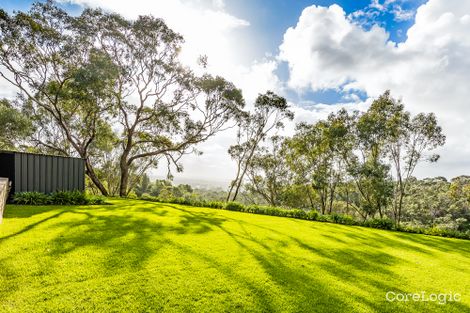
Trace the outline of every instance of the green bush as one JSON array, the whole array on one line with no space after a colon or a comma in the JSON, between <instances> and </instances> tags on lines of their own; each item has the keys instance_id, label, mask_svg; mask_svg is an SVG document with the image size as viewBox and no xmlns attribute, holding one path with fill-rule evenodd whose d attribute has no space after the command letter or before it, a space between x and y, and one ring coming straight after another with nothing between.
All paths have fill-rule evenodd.
<instances>
[{"instance_id":1,"label":"green bush","mask_svg":"<svg viewBox=\"0 0 470 313\"><path fill-rule=\"evenodd\" d=\"M451 237L465 239L470 239L470 232L465 233L453 230L448 230L436 228L423 228L406 226L395 228L393 221L387 218L380 218L367 220L363 222L356 221L351 215L339 214L323 215L314 210L306 211L299 209L290 209L268 206L252 205L246 206L237 202L229 202L227 203L214 201L210 202L202 200L195 200L184 198L177 198L163 199L146 195L142 195L139 199L150 201L188 205L198 207L204 207L257 214L286 217L323 222L326 222L349 225L354 225L389 230L396 230L406 232L424 234L436 236Z\"/></svg>"},{"instance_id":2,"label":"green bush","mask_svg":"<svg viewBox=\"0 0 470 313\"><path fill-rule=\"evenodd\" d=\"M317 218L317 221L324 222L333 222L331 218L331 216L327 215L323 215L319 214Z\"/></svg>"},{"instance_id":3,"label":"green bush","mask_svg":"<svg viewBox=\"0 0 470 313\"><path fill-rule=\"evenodd\" d=\"M141 200L152 201L157 201L156 197L154 197L148 194L143 194L140 198Z\"/></svg>"},{"instance_id":4,"label":"green bush","mask_svg":"<svg viewBox=\"0 0 470 313\"><path fill-rule=\"evenodd\" d=\"M403 232L422 234L435 236L448 237L463 239L470 239L470 232L460 232L460 231L444 229L435 227L431 228L418 227L408 226L401 226L396 229L397 230Z\"/></svg>"},{"instance_id":5,"label":"green bush","mask_svg":"<svg viewBox=\"0 0 470 313\"><path fill-rule=\"evenodd\" d=\"M104 198L100 197L88 197L84 192L76 191L58 191L50 194L46 194L38 192L25 192L15 193L13 200L14 204L25 205L100 205L105 204Z\"/></svg>"},{"instance_id":6,"label":"green bush","mask_svg":"<svg viewBox=\"0 0 470 313\"><path fill-rule=\"evenodd\" d=\"M237 202L229 202L225 205L225 209L227 210L234 211L239 211L244 212L245 210L243 209L245 209L244 205L241 204Z\"/></svg>"},{"instance_id":7,"label":"green bush","mask_svg":"<svg viewBox=\"0 0 470 313\"><path fill-rule=\"evenodd\" d=\"M22 205L44 205L49 204L50 200L50 198L46 195L42 193L38 192L22 192L18 193L15 193L13 199L14 203Z\"/></svg>"},{"instance_id":8,"label":"green bush","mask_svg":"<svg viewBox=\"0 0 470 313\"><path fill-rule=\"evenodd\" d=\"M317 211L312 210L308 212L307 213L307 218L308 220L312 220L314 221L318 220L319 214Z\"/></svg>"},{"instance_id":9,"label":"green bush","mask_svg":"<svg viewBox=\"0 0 470 313\"><path fill-rule=\"evenodd\" d=\"M81 205L88 204L89 202L88 198L86 197L85 193L78 191L58 191L51 194L50 193L51 204L60 205Z\"/></svg>"},{"instance_id":10,"label":"green bush","mask_svg":"<svg viewBox=\"0 0 470 313\"><path fill-rule=\"evenodd\" d=\"M210 202L206 202L204 206L211 208L222 209L224 208L225 204L224 202L216 201L212 201Z\"/></svg>"},{"instance_id":11,"label":"green bush","mask_svg":"<svg viewBox=\"0 0 470 313\"><path fill-rule=\"evenodd\" d=\"M305 219L307 218L307 214L304 210L298 209L292 209L294 210L289 210L288 212L290 215L290 217L301 219Z\"/></svg>"},{"instance_id":12,"label":"green bush","mask_svg":"<svg viewBox=\"0 0 470 313\"><path fill-rule=\"evenodd\" d=\"M382 229L391 230L394 228L394 224L392 220L387 218L378 218L374 219L366 220L363 224L363 226L374 228Z\"/></svg>"},{"instance_id":13,"label":"green bush","mask_svg":"<svg viewBox=\"0 0 470 313\"><path fill-rule=\"evenodd\" d=\"M330 217L331 221L335 223L347 225L356 225L357 223L353 218L352 216L343 214L339 214L333 213L335 214L331 214Z\"/></svg>"}]
</instances>

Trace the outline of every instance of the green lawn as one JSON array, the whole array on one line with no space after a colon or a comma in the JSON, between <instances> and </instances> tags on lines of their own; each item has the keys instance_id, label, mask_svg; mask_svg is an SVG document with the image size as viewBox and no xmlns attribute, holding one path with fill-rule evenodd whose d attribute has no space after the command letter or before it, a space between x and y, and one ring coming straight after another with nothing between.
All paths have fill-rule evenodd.
<instances>
[{"instance_id":1,"label":"green lawn","mask_svg":"<svg viewBox=\"0 0 470 313\"><path fill-rule=\"evenodd\" d=\"M112 200L113 205L89 207L31 207L7 206L4 222L0 227L0 312L39 312L43 311L82 312L87 311L100 312L119 311L126 312L157 311L180 312L470 312L470 241L426 236L252 214L139 201ZM386 291L401 293L461 293L461 301L441 305L434 302L386 302Z\"/></svg>"}]
</instances>

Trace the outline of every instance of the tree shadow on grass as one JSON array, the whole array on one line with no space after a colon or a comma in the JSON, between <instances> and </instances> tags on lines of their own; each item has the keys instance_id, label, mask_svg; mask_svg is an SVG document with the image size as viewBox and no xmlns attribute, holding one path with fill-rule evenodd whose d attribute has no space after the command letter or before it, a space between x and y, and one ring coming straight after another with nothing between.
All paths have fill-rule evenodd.
<instances>
[{"instance_id":1,"label":"tree shadow on grass","mask_svg":"<svg viewBox=\"0 0 470 313\"><path fill-rule=\"evenodd\" d=\"M363 287L371 289L389 290L391 286L378 279L368 278L366 274L371 271L381 272L381 278L386 275L393 275L390 271L386 269L384 264L376 263L377 258L386 259L388 264L393 261L389 256L366 253L356 257L357 251L351 249L329 250L313 247L291 236L287 240L308 252L297 256L289 255L279 249L274 249L270 246L246 233L242 235L225 230L228 235L242 247L251 254L264 269L275 283L282 288L282 292L293 299L289 311L302 312L337 312L353 310L353 304L350 300L354 298L354 302L371 309L375 310L379 308L378 304L364 296L333 289L324 278L326 273L340 281L348 282L355 285L361 283ZM321 260L313 262L308 258L308 254L313 254ZM250 247L247 242L256 243L257 247Z\"/></svg>"},{"instance_id":2,"label":"tree shadow on grass","mask_svg":"<svg viewBox=\"0 0 470 313\"><path fill-rule=\"evenodd\" d=\"M413 234L394 231L386 231L353 226L340 226L343 228L339 231L332 230L331 233L342 237L346 236L354 240L371 247L378 248L392 247L430 255L432 255L438 252L445 252L457 253L466 256L470 256L470 241L462 239L448 238L418 234Z\"/></svg>"},{"instance_id":3,"label":"tree shadow on grass","mask_svg":"<svg viewBox=\"0 0 470 313\"><path fill-rule=\"evenodd\" d=\"M396 283L402 279L391 270L395 264L411 264L409 260L397 257L379 249L364 249L369 241L379 238L385 242L379 244L380 247L387 247L385 240L394 240L380 235L368 237L362 236L356 236L354 242L340 248L331 248L319 245L313 246L291 235L267 227L245 222L239 223L271 231L277 235L285 238L284 240L305 250L310 254L320 258L312 263L305 253L297 256L288 255L280 249L273 249L273 246L254 237L243 227L243 234L235 233L222 228L228 235L242 247L250 252L277 283L284 286L286 294L292 294L297 298L295 311L302 312L350 311L356 311L359 304L368 310L378 312L396 312L402 310L409 312L440 311L443 307L436 303L390 303L386 301L385 295L387 291L406 294L417 290L407 290L406 285ZM353 292L342 290L334 290L329 286L325 286L325 281L317 278L325 273L336 280L358 288L367 293ZM395 240L394 245L401 248L411 249L415 252L429 254L427 249L416 249L416 244L405 245L399 240ZM462 312L470 310L465 304L454 302L448 309L452 312ZM336 240L335 236L326 235L325 239ZM250 247L246 242L256 243L257 248ZM382 296L378 299L369 297L374 294ZM298 264L295 266L289 265L290 261Z\"/></svg>"},{"instance_id":4,"label":"tree shadow on grass","mask_svg":"<svg viewBox=\"0 0 470 313\"><path fill-rule=\"evenodd\" d=\"M13 205L7 205L4 212L4 218L8 219L11 218L28 218L32 216L49 212L52 210L66 210L72 207L62 206L41 206Z\"/></svg>"},{"instance_id":5,"label":"tree shadow on grass","mask_svg":"<svg viewBox=\"0 0 470 313\"><path fill-rule=\"evenodd\" d=\"M398 279L391 269L393 265L407 261L380 250L385 247L397 247L431 255L434 249L449 249L442 240L433 241L433 248L426 247L427 239L411 241L412 236L384 235L374 232L367 232L346 226L328 228L331 232L322 236L331 241L347 236L349 240L340 239L341 248L332 248L325 245L315 245L296 236L268 226L264 226L204 210L144 202L136 202L132 205L119 202L113 206L104 208L83 207L79 208L64 207L44 219L32 223L20 230L0 238L0 243L27 234L32 231L55 231L59 233L48 242L47 255L57 260L75 253L82 258L93 258L91 262L99 275L103 277L145 270L145 263L163 248L172 247L189 259L197 259L220 272L226 279L249 291L259 311L329 312L366 310L373 311L397 311L397 307L385 303L385 292L389 290L406 293L405 287L398 288L393 282ZM220 232L255 260L256 264L245 264L241 262L240 266L260 266L268 276L274 287L263 287L263 282L253 280L237 268L224 263L202 250L188 245L179 236L188 234L203 235L214 231ZM276 307L272 297L287 297L288 301L283 302L284 307ZM290 246L303 252L293 256L287 252ZM458 311L468 311L469 307L457 303L454 307ZM407 306L408 312L420 312L424 308ZM237 223L240 227L235 230L226 226L226 222ZM233 308L229 300L227 310L244 311L243 307ZM260 230L263 235L255 237L251 233ZM383 301L377 301L377 294L383 294ZM341 284L329 284L333 278ZM5 272L12 277L20 273ZM374 246L369 250L365 248L372 242ZM51 268L45 274L53 273L55 269ZM438 306L429 306L430 312ZM237 295L231 295L229 299L236 299ZM462 253L467 248L459 248ZM345 286L345 291L337 286Z\"/></svg>"},{"instance_id":6,"label":"tree shadow on grass","mask_svg":"<svg viewBox=\"0 0 470 313\"><path fill-rule=\"evenodd\" d=\"M84 218L71 221L64 221L56 223L50 227L59 227L64 230L61 236L55 239L51 253L57 255L66 254L74 250L89 246L106 251L111 251L102 261L102 266L106 271L116 273L117 269L128 270L138 270L142 268L148 258L152 257L160 248L169 243L167 236L171 234L181 235L188 234L204 234L221 225L226 219L211 214L203 213L184 212L177 216L178 223L169 223L165 220L168 210L161 208L169 206L156 206L152 213L154 219L134 214L136 212L144 212L148 215L150 208L134 208L126 213L101 215L89 210L74 211L73 213L84 216ZM82 228L78 231L74 230L78 227ZM125 206L119 210L126 210Z\"/></svg>"},{"instance_id":7,"label":"tree shadow on grass","mask_svg":"<svg viewBox=\"0 0 470 313\"><path fill-rule=\"evenodd\" d=\"M27 226L15 232L9 234L0 238L0 243L3 241L8 239L22 234L34 229L42 224L57 218L68 211L62 210L58 212L45 218L35 222L27 225Z\"/></svg>"},{"instance_id":8,"label":"tree shadow on grass","mask_svg":"<svg viewBox=\"0 0 470 313\"><path fill-rule=\"evenodd\" d=\"M47 255L56 259L77 251L93 251L102 252L94 262L103 273L110 274L138 270L142 268L148 258L152 257L161 247L168 243L165 235L174 234L180 235L187 234L204 234L221 225L225 221L221 217L210 214L179 211L176 224L165 220L169 208L163 205L154 205L147 207L120 205L110 207L101 208L95 207L53 207L53 214L28 224L23 228L0 237L0 243L12 240L19 236L30 236L30 232L58 233L58 235L42 243L47 249ZM43 213L47 213L46 209L39 209ZM9 218L17 215L10 213ZM86 250L90 247L94 248Z\"/></svg>"}]
</instances>

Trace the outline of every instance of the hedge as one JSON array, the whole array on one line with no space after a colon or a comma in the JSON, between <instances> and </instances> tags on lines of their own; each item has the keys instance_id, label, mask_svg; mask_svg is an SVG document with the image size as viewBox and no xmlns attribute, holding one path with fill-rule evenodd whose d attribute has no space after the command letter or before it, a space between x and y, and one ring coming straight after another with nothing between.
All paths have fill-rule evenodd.
<instances>
[{"instance_id":1,"label":"hedge","mask_svg":"<svg viewBox=\"0 0 470 313\"><path fill-rule=\"evenodd\" d=\"M316 211L307 211L299 209L291 209L268 206L256 205L246 205L236 202L223 202L196 200L196 201L184 198L179 198L161 199L146 195L139 198L139 199L148 201L186 205L197 207L204 207L249 213L292 218L315 221L358 226L380 229L391 230L410 233L415 233L435 236L448 237L463 239L470 239L470 232L462 232L437 228L408 227L395 227L394 222L388 218L375 218L362 221L355 220L352 216L344 214L338 214L334 213L329 215L324 215L320 214Z\"/></svg>"}]
</instances>

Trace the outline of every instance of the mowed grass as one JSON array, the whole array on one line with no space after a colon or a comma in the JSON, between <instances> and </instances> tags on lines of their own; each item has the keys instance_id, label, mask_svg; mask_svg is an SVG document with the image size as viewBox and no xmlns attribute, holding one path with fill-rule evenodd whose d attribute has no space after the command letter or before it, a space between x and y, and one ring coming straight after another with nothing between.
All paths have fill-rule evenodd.
<instances>
[{"instance_id":1,"label":"mowed grass","mask_svg":"<svg viewBox=\"0 0 470 313\"><path fill-rule=\"evenodd\" d=\"M4 222L0 227L0 312L296 312L470 312L470 241L426 236L252 214L130 200L111 200L113 205L86 207L37 207L7 206ZM386 291L401 293L461 293L461 301L444 304L433 302L386 302Z\"/></svg>"}]
</instances>

